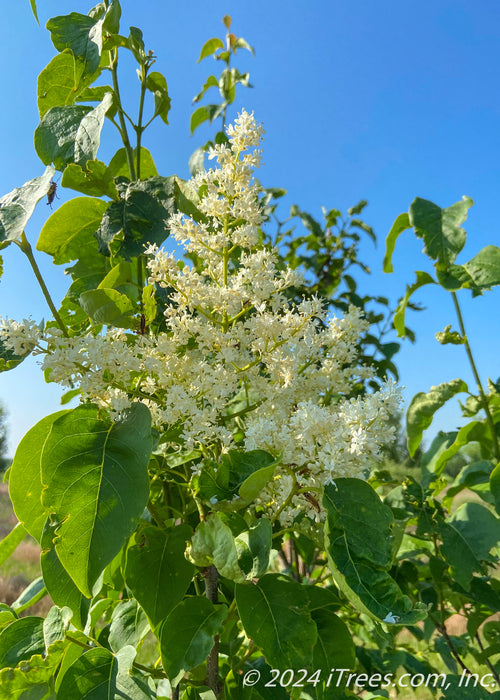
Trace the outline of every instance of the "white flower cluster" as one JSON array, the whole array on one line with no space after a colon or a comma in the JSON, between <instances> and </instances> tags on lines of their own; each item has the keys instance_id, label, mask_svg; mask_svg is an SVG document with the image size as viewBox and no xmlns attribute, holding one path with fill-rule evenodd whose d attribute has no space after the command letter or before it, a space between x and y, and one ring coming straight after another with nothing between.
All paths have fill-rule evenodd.
<instances>
[{"instance_id":1,"label":"white flower cluster","mask_svg":"<svg viewBox=\"0 0 500 700\"><path fill-rule=\"evenodd\" d=\"M37 347L39 341L42 337L41 327L32 319L23 319L22 323L11 319L0 318L0 340L6 349L19 356L23 356L32 351Z\"/></svg>"},{"instance_id":2,"label":"white flower cluster","mask_svg":"<svg viewBox=\"0 0 500 700\"><path fill-rule=\"evenodd\" d=\"M259 503L286 525L300 512L318 518L321 487L339 476L365 477L367 466L380 455L380 446L391 438L385 421L396 411L401 397L393 385L363 398L346 400L354 383L370 372L356 366L355 340L368 326L354 307L342 320L330 317L318 298L308 299L292 306L284 292L300 280L296 272L282 267L277 251L260 245L258 228L264 218L251 172L259 164L260 152L253 150L260 142L262 130L245 110L228 130L229 143L216 146L210 154L220 166L195 176L188 187L199 214L195 220L183 214L176 214L166 222L171 234L195 256L196 265L189 265L155 246L148 247L150 283L169 290L169 304L165 312L166 332L135 335L111 328L105 334L66 338L51 330L42 367L50 372L50 379L66 386L80 386L83 396L118 414L133 401L141 400L150 408L155 425L161 430L177 426L185 448L235 448L235 434L247 450L263 449L282 459L272 481L260 495Z\"/></svg>"}]
</instances>

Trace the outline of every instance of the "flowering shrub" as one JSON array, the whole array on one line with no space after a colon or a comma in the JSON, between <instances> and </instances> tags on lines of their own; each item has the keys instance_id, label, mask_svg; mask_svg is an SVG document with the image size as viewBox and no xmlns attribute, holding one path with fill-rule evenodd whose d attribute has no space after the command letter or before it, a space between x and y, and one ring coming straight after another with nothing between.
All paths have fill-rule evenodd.
<instances>
[{"instance_id":1,"label":"flowering shrub","mask_svg":"<svg viewBox=\"0 0 500 700\"><path fill-rule=\"evenodd\" d=\"M50 379L68 387L80 386L83 401L93 402L116 418L136 400L147 405L160 436L179 426L175 440L159 437L164 451L197 450L202 454L219 455L235 448L269 451L280 464L256 502L288 526L302 511L314 519L320 514L321 486L340 476L367 477L371 465L380 457L380 447L393 437L385 422L398 410L399 394L391 383L382 392L347 400L352 382L370 375L369 369L356 366L355 340L367 326L354 306L342 320L330 317L319 298L311 298L293 306L282 293L301 279L293 270L277 271L278 252L260 244L259 226L263 219L258 187L252 180L253 169L259 165L260 153L257 149L263 130L245 110L227 130L229 143L215 146L208 157L217 159L219 167L196 175L184 191L196 205L195 219L181 212L172 215L165 224L175 239L198 258L198 270L153 244L144 252L150 255L148 284L169 290L163 330L156 334L147 329L135 337L120 329L110 328L103 334L88 333L66 338L58 327L41 331L35 324L2 323L4 346L20 355L31 347L44 354L42 369L49 372ZM201 460L192 467L198 474L204 465Z\"/></svg>"}]
</instances>

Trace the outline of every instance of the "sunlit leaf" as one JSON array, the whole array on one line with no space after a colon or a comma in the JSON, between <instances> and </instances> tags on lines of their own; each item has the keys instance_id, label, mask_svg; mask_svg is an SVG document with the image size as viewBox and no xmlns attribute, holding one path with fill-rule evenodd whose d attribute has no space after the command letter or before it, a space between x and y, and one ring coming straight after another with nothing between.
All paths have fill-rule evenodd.
<instances>
[{"instance_id":1,"label":"sunlit leaf","mask_svg":"<svg viewBox=\"0 0 500 700\"><path fill-rule=\"evenodd\" d=\"M432 202L417 197L410 206L409 213L410 224L414 227L416 235L424 240L426 254L433 259L445 265L452 263L465 244L466 234L460 225L466 220L468 210L473 204L473 200L464 196L461 201L454 204L447 208L443 209Z\"/></svg>"},{"instance_id":2,"label":"sunlit leaf","mask_svg":"<svg viewBox=\"0 0 500 700\"><path fill-rule=\"evenodd\" d=\"M408 448L411 456L413 456L421 441L423 433L431 424L435 413L440 408L451 398L460 393L469 391L464 381L460 379L456 379L433 387L427 393L419 392L414 396L408 409L406 419L408 439Z\"/></svg>"},{"instance_id":3,"label":"sunlit leaf","mask_svg":"<svg viewBox=\"0 0 500 700\"><path fill-rule=\"evenodd\" d=\"M13 241L20 239L24 229L34 210L36 205L42 198L46 196L55 171L53 167L47 167L44 174L27 182L21 187L16 189L0 198L0 243Z\"/></svg>"},{"instance_id":4,"label":"sunlit leaf","mask_svg":"<svg viewBox=\"0 0 500 700\"><path fill-rule=\"evenodd\" d=\"M147 469L152 446L150 414L144 404L134 403L119 422L113 423L99 418L97 407L90 404L80 406L66 413L55 421L45 442L42 455L42 483L46 486L42 495L43 504L57 524L55 546L57 556L83 594L90 598L93 586L108 563L113 559L135 527L148 499L149 487Z\"/></svg>"},{"instance_id":5,"label":"sunlit leaf","mask_svg":"<svg viewBox=\"0 0 500 700\"><path fill-rule=\"evenodd\" d=\"M194 566L184 558L184 553L187 540L192 532L188 526L177 526L172 532L167 532L157 527L150 526L141 530L136 536L136 543L128 548L125 571L126 582L154 625L158 625L182 599L188 588L195 571Z\"/></svg>"},{"instance_id":6,"label":"sunlit leaf","mask_svg":"<svg viewBox=\"0 0 500 700\"><path fill-rule=\"evenodd\" d=\"M78 58L68 49L54 57L38 76L37 91L37 102L40 118L44 116L50 108L74 104L84 89L94 81L99 75L99 69L94 73L88 73L85 69L85 63Z\"/></svg>"}]
</instances>

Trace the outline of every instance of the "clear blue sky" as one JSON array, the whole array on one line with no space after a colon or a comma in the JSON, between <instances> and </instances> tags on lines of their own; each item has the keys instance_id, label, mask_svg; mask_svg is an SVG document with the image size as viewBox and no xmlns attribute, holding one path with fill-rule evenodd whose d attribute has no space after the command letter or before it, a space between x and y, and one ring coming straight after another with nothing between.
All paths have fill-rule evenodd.
<instances>
[{"instance_id":1,"label":"clear blue sky","mask_svg":"<svg viewBox=\"0 0 500 700\"><path fill-rule=\"evenodd\" d=\"M467 194L476 201L467 221L468 241L462 262L488 244L500 244L497 208L500 184L500 82L498 39L500 6L491 0L475 4L458 0L361 2L355 0L270 2L261 0L250 2L191 0L187 2L123 0L122 34L131 24L143 28L147 49L152 48L159 59L155 67L166 75L172 102L169 128L159 122L146 135L145 144L153 152L160 174L188 177L187 161L192 151L212 133L208 127L190 138L188 126L192 99L213 67L212 58L196 64L202 43L211 36L221 36L224 30L221 19L228 12L233 18L233 30L256 47L256 58L242 51L237 67L250 71L254 89L241 91L237 106L253 110L266 129L264 165L259 176L264 185L288 188L287 206L294 203L320 217L321 205L345 209L363 198L370 200L365 217L380 238L377 250L367 244L362 253L374 272L369 278L358 277L363 291L398 299L415 269L429 269L420 251L423 246L408 233L401 236L394 259L396 272L390 276L382 274L383 241L393 221L417 195L447 206ZM56 53L44 25L49 17L74 11L86 13L93 4L79 0L37 0L41 26L36 25L27 0L0 0L0 25L3 29L0 50L0 194L6 193L45 170L33 150L33 132L38 123L35 94L37 75ZM406 342L397 358L406 398L433 385L460 376L472 384L462 347L438 345L433 334L455 320L450 299L433 291L418 296L428 309L407 319L418 335L416 346ZM35 361L31 359L15 371L0 375L0 399L8 406L11 451L28 428L49 412L58 410L59 388L45 384ZM43 299L20 252L12 246L4 252L5 274L0 283L0 315L21 319L30 314L37 319L48 316ZM469 294L463 293L465 319L483 379L500 375L498 359L498 289L471 303ZM62 270L42 258L40 262L54 296L60 301L67 285ZM26 231L33 243L50 211L42 202ZM449 408L436 418L436 428L451 429L459 422L459 411ZM125 99L131 99L138 89L133 66L124 64ZM100 159L108 161L115 149L111 145L99 152Z\"/></svg>"}]
</instances>

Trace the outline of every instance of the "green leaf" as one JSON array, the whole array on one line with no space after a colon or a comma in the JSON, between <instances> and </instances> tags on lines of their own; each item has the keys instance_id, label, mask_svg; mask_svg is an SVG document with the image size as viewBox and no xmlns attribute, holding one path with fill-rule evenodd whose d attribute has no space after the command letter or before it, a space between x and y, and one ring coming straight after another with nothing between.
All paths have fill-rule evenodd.
<instances>
[{"instance_id":1,"label":"green leaf","mask_svg":"<svg viewBox=\"0 0 500 700\"><path fill-rule=\"evenodd\" d=\"M341 668L351 669L355 667L356 659L355 646L347 625L331 610L324 608L319 608L311 612L311 616L317 627L318 638L313 650L313 665L314 669Z\"/></svg>"},{"instance_id":2,"label":"green leaf","mask_svg":"<svg viewBox=\"0 0 500 700\"><path fill-rule=\"evenodd\" d=\"M155 297L155 289L154 285L148 285L143 288L142 297L142 301L144 320L145 324L148 325L154 321L156 317L157 313L157 305Z\"/></svg>"},{"instance_id":3,"label":"green leaf","mask_svg":"<svg viewBox=\"0 0 500 700\"><path fill-rule=\"evenodd\" d=\"M468 388L464 381L460 379L457 379L431 387L428 393L420 392L414 396L407 412L406 421L408 440L408 447L410 455L414 455L422 439L423 432L431 425L434 415L438 409L442 407L447 401L458 393L467 392Z\"/></svg>"},{"instance_id":4,"label":"green leaf","mask_svg":"<svg viewBox=\"0 0 500 700\"><path fill-rule=\"evenodd\" d=\"M23 231L34 210L36 205L40 199L46 196L53 176L55 171L52 167L47 167L44 174L25 183L21 188L17 188L8 194L0 197L0 243L15 241L20 240Z\"/></svg>"},{"instance_id":5,"label":"green leaf","mask_svg":"<svg viewBox=\"0 0 500 700\"><path fill-rule=\"evenodd\" d=\"M18 546L24 539L27 533L27 531L19 521L14 527L0 542L0 566L11 556Z\"/></svg>"},{"instance_id":6,"label":"green leaf","mask_svg":"<svg viewBox=\"0 0 500 700\"><path fill-rule=\"evenodd\" d=\"M142 403L134 403L119 422L111 423L98 418L98 408L92 405L83 405L56 419L44 444L42 455L42 483L46 486L42 496L43 504L57 523L55 547L59 559L83 594L91 598L93 586L108 563L114 558L134 529L147 503L149 490L147 467L152 448L151 421L148 409Z\"/></svg>"},{"instance_id":7,"label":"green leaf","mask_svg":"<svg viewBox=\"0 0 500 700\"><path fill-rule=\"evenodd\" d=\"M478 442L485 446L489 443L491 446L491 440L489 430L486 424L480 421L472 421L460 428L456 435L455 441L445 450L439 456L434 465L434 473L439 476L446 465L446 463L466 445L471 442Z\"/></svg>"},{"instance_id":8,"label":"green leaf","mask_svg":"<svg viewBox=\"0 0 500 700\"><path fill-rule=\"evenodd\" d=\"M191 136L199 126L206 121L213 122L216 118L222 114L224 105L211 104L209 105L202 106L195 110L191 116L190 123L190 132Z\"/></svg>"},{"instance_id":9,"label":"green leaf","mask_svg":"<svg viewBox=\"0 0 500 700\"><path fill-rule=\"evenodd\" d=\"M433 440L429 448L422 457L421 464L422 475L421 484L424 489L428 488L437 475L436 472L436 465L441 462L441 456L454 442L457 436L457 431L446 433L440 431Z\"/></svg>"},{"instance_id":10,"label":"green leaf","mask_svg":"<svg viewBox=\"0 0 500 700\"><path fill-rule=\"evenodd\" d=\"M414 227L416 235L424 240L425 248L424 252L431 258L446 266L452 263L465 244L466 238L466 232L459 226L466 220L468 210L473 204L473 200L464 196L461 201L443 210L437 205L427 200L416 198L410 206L409 215L410 223Z\"/></svg>"},{"instance_id":11,"label":"green leaf","mask_svg":"<svg viewBox=\"0 0 500 700\"><path fill-rule=\"evenodd\" d=\"M233 49L235 53L238 48L244 48L252 53L252 55L256 55L253 47L246 42L246 40L241 37L238 37L232 44L232 49Z\"/></svg>"},{"instance_id":12,"label":"green leaf","mask_svg":"<svg viewBox=\"0 0 500 700\"><path fill-rule=\"evenodd\" d=\"M147 59L143 37L143 33L139 28L135 27L130 27L130 33L127 39L127 46L132 52L135 58L140 65L144 65Z\"/></svg>"},{"instance_id":13,"label":"green leaf","mask_svg":"<svg viewBox=\"0 0 500 700\"><path fill-rule=\"evenodd\" d=\"M302 586L283 575L267 574L255 585L250 583L235 585L236 602L245 633L261 648L267 661L272 667L284 669L289 668L302 668L312 662L313 648L317 641L317 633L316 626L308 610L308 598Z\"/></svg>"},{"instance_id":14,"label":"green leaf","mask_svg":"<svg viewBox=\"0 0 500 700\"><path fill-rule=\"evenodd\" d=\"M126 148L120 148L112 158L108 167L108 172L113 178L122 177L130 178L130 174L127 161ZM159 176L151 154L147 148L141 146L141 179L146 179ZM134 164L137 160L137 149L133 148L133 156Z\"/></svg>"},{"instance_id":15,"label":"green leaf","mask_svg":"<svg viewBox=\"0 0 500 700\"><path fill-rule=\"evenodd\" d=\"M411 285L407 285L405 295L399 302L394 315L393 323L399 337L406 337L405 319L405 315L411 296L421 287L428 284L436 284L436 281L426 271L416 271L416 281Z\"/></svg>"},{"instance_id":16,"label":"green leaf","mask_svg":"<svg viewBox=\"0 0 500 700\"><path fill-rule=\"evenodd\" d=\"M0 668L4 668L8 667L12 668L16 667L19 662L27 659L36 654L41 654L45 651L45 647L43 631L43 618L37 617L25 617L14 621L4 628L0 634Z\"/></svg>"},{"instance_id":17,"label":"green leaf","mask_svg":"<svg viewBox=\"0 0 500 700\"><path fill-rule=\"evenodd\" d=\"M168 114L170 110L171 102L168 92L167 83L165 78L161 73L153 71L147 75L146 84L146 88L154 94L154 103L155 107L154 114L155 116L159 115L165 124L168 124ZM142 168L141 170L141 177L142 175Z\"/></svg>"},{"instance_id":18,"label":"green leaf","mask_svg":"<svg viewBox=\"0 0 500 700\"><path fill-rule=\"evenodd\" d=\"M212 38L207 40L203 46L199 57L197 63L201 62L204 58L214 54L218 49L224 49L224 45L223 41L219 38Z\"/></svg>"},{"instance_id":19,"label":"green leaf","mask_svg":"<svg viewBox=\"0 0 500 700\"><path fill-rule=\"evenodd\" d=\"M0 687L5 698L12 700L54 700L55 696L52 692L53 682L65 650L65 642L58 641L52 644L46 655L35 654L28 659L24 660L15 668L6 668L0 671Z\"/></svg>"},{"instance_id":20,"label":"green leaf","mask_svg":"<svg viewBox=\"0 0 500 700\"><path fill-rule=\"evenodd\" d=\"M185 673L205 661L214 644L214 636L222 632L222 626L227 614L227 608L224 604L216 606L207 599L202 597L194 597L186 599L177 605L170 613L159 629L160 647L163 667L171 683L175 687Z\"/></svg>"},{"instance_id":21,"label":"green leaf","mask_svg":"<svg viewBox=\"0 0 500 700\"><path fill-rule=\"evenodd\" d=\"M236 92L235 82L233 73L235 69L232 70L226 69L221 72L218 84L221 96L227 104L231 104L234 100Z\"/></svg>"},{"instance_id":22,"label":"green leaf","mask_svg":"<svg viewBox=\"0 0 500 700\"><path fill-rule=\"evenodd\" d=\"M116 201L120 199L112 176L107 167L104 163L98 160L91 161L87 161L85 169L78 165L71 162L64 170L61 181L61 185L94 197L107 196Z\"/></svg>"},{"instance_id":23,"label":"green leaf","mask_svg":"<svg viewBox=\"0 0 500 700\"><path fill-rule=\"evenodd\" d=\"M38 24L40 24L39 21L38 17L36 4L36 0L30 0L30 3L33 14Z\"/></svg>"},{"instance_id":24,"label":"green leaf","mask_svg":"<svg viewBox=\"0 0 500 700\"><path fill-rule=\"evenodd\" d=\"M269 484L275 471L277 466L281 460L280 459L273 462L273 463L256 471L248 476L241 485L238 492L240 497L244 502L240 507L250 503L255 499L265 486Z\"/></svg>"},{"instance_id":25,"label":"green leaf","mask_svg":"<svg viewBox=\"0 0 500 700\"><path fill-rule=\"evenodd\" d=\"M119 0L111 0L108 7L104 18L103 25L103 30L110 34L118 34L120 26L121 10L120 4Z\"/></svg>"},{"instance_id":26,"label":"green leaf","mask_svg":"<svg viewBox=\"0 0 500 700\"><path fill-rule=\"evenodd\" d=\"M187 686L182 695L180 700L217 700L217 698L213 691L206 686L194 686L190 685L192 686ZM230 700L228 697L226 700Z\"/></svg>"},{"instance_id":27,"label":"green leaf","mask_svg":"<svg viewBox=\"0 0 500 700\"><path fill-rule=\"evenodd\" d=\"M238 566L245 573L247 581L258 578L265 574L269 566L269 559L272 542L272 527L270 521L266 518L260 518L257 523L238 535L235 540L235 544L238 557Z\"/></svg>"},{"instance_id":28,"label":"green leaf","mask_svg":"<svg viewBox=\"0 0 500 700\"><path fill-rule=\"evenodd\" d=\"M292 205L290 209L290 217L299 217L302 223L307 230L314 236L320 239L323 237L323 230L320 224L308 213L303 211L296 205Z\"/></svg>"},{"instance_id":29,"label":"green leaf","mask_svg":"<svg viewBox=\"0 0 500 700\"><path fill-rule=\"evenodd\" d=\"M116 652L128 645L136 647L144 637L150 629L148 621L144 612L138 604L136 600L131 599L120 601L113 611L109 636L109 643L112 650Z\"/></svg>"},{"instance_id":30,"label":"green leaf","mask_svg":"<svg viewBox=\"0 0 500 700\"><path fill-rule=\"evenodd\" d=\"M441 546L441 553L446 559L450 567L452 576L465 590L469 590L472 577L474 572L484 572L483 561L492 561L489 551L500 543L500 521L486 508L477 503L469 502L459 507L447 521L439 524L439 529L443 542Z\"/></svg>"},{"instance_id":31,"label":"green leaf","mask_svg":"<svg viewBox=\"0 0 500 700\"><path fill-rule=\"evenodd\" d=\"M106 698L114 698L115 694L118 665L112 653L101 647L84 652L67 670L62 679L57 695L58 699L72 698L76 700Z\"/></svg>"},{"instance_id":32,"label":"green leaf","mask_svg":"<svg viewBox=\"0 0 500 700\"><path fill-rule=\"evenodd\" d=\"M115 656L118 666L118 674L116 680L116 693L114 697L111 691L111 696L121 700L156 700L157 696L155 683L152 678L141 673L136 672L132 666L136 653L136 649L130 645L121 649Z\"/></svg>"},{"instance_id":33,"label":"green leaf","mask_svg":"<svg viewBox=\"0 0 500 700\"><path fill-rule=\"evenodd\" d=\"M60 561L55 549L55 541L57 524L52 524L48 518L41 539L42 552L41 557L41 568L45 585L52 600L57 606L69 608L72 612L72 623L77 629L84 630L90 605L90 600L82 594Z\"/></svg>"},{"instance_id":34,"label":"green leaf","mask_svg":"<svg viewBox=\"0 0 500 700\"><path fill-rule=\"evenodd\" d=\"M84 88L78 95L75 101L79 103L92 102L102 102L106 94L110 93L113 101L106 115L111 118L115 116L118 108L116 97L112 87L109 85L96 85Z\"/></svg>"},{"instance_id":35,"label":"green leaf","mask_svg":"<svg viewBox=\"0 0 500 700\"><path fill-rule=\"evenodd\" d=\"M480 460L471 463L467 463L460 471L452 485L446 490L446 494L443 499L443 503L447 509L450 509L455 496L466 488L477 493L482 497L486 497L490 495L489 485L489 481L493 468L493 463L488 460Z\"/></svg>"},{"instance_id":36,"label":"green leaf","mask_svg":"<svg viewBox=\"0 0 500 700\"><path fill-rule=\"evenodd\" d=\"M269 482L280 460L276 460L267 452L260 450L254 450L243 453L236 450L229 450L227 454L222 455L220 464L212 463L206 463L198 479L198 485L200 496L215 505L219 501L230 500L230 504L220 503L217 508L234 510L247 506Z\"/></svg>"},{"instance_id":37,"label":"green leaf","mask_svg":"<svg viewBox=\"0 0 500 700\"><path fill-rule=\"evenodd\" d=\"M391 532L394 519L391 509L382 502L377 494L370 485L359 479L342 479L335 480L335 485L328 486L325 492L325 498L330 518L330 525L339 530L338 535L344 542L347 549L355 554L359 558L376 566L387 569L392 565Z\"/></svg>"},{"instance_id":38,"label":"green leaf","mask_svg":"<svg viewBox=\"0 0 500 700\"><path fill-rule=\"evenodd\" d=\"M61 410L44 418L28 431L19 444L12 463L9 476L9 491L15 513L19 520L28 532L40 543L43 530L47 518L47 514L41 502L42 486L40 469L42 449L53 423L60 417L66 414L67 410Z\"/></svg>"},{"instance_id":39,"label":"green leaf","mask_svg":"<svg viewBox=\"0 0 500 700\"><path fill-rule=\"evenodd\" d=\"M487 289L500 284L500 250L497 246L489 245L484 248L473 258L463 266L471 277L475 286L482 290Z\"/></svg>"},{"instance_id":40,"label":"green leaf","mask_svg":"<svg viewBox=\"0 0 500 700\"><path fill-rule=\"evenodd\" d=\"M145 246L149 243L161 244L169 234L165 226L165 220L176 211L175 196L175 175L168 178L158 176L128 184L120 194L120 202L112 202L105 213L101 224L96 235L98 240L100 252L105 255L118 254L128 260L144 253Z\"/></svg>"},{"instance_id":41,"label":"green leaf","mask_svg":"<svg viewBox=\"0 0 500 700\"><path fill-rule=\"evenodd\" d=\"M401 233L410 228L410 221L407 213L402 213L397 217L386 238L386 249L383 264L383 271L387 273L392 273L393 271L392 257L397 239Z\"/></svg>"},{"instance_id":42,"label":"green leaf","mask_svg":"<svg viewBox=\"0 0 500 700\"><path fill-rule=\"evenodd\" d=\"M465 340L463 336L457 331L451 331L452 326L449 323L444 329L444 330L436 333L436 338L439 343L443 345L450 344L459 345L464 344Z\"/></svg>"},{"instance_id":43,"label":"green leaf","mask_svg":"<svg viewBox=\"0 0 500 700\"><path fill-rule=\"evenodd\" d=\"M231 529L223 522L218 514L214 513L209 515L207 519L199 524L195 530L189 550L189 556L195 565L202 567L207 567L213 564L222 576L234 581L244 581L245 577L238 565L238 554Z\"/></svg>"},{"instance_id":44,"label":"green leaf","mask_svg":"<svg viewBox=\"0 0 500 700\"><path fill-rule=\"evenodd\" d=\"M193 565L184 558L186 540L190 538L191 531L189 527L181 525L168 532L152 525L143 529L135 536L136 543L127 549L125 579L126 583L150 619L152 626L158 625L183 598L190 584L195 570Z\"/></svg>"},{"instance_id":45,"label":"green leaf","mask_svg":"<svg viewBox=\"0 0 500 700\"><path fill-rule=\"evenodd\" d=\"M106 114L112 103L113 99L111 93L106 93L103 100L93 109L86 106L72 105L57 107L53 107L45 114L35 132L35 149L42 162L46 165L53 163L55 168L62 171L70 163L76 163L84 167L87 161L96 159L100 139L100 135Z\"/></svg>"},{"instance_id":46,"label":"green leaf","mask_svg":"<svg viewBox=\"0 0 500 700\"><path fill-rule=\"evenodd\" d=\"M208 90L212 87L218 87L218 79L214 75L210 75L205 82L202 89L193 99L193 103L199 102L203 97Z\"/></svg>"},{"instance_id":47,"label":"green leaf","mask_svg":"<svg viewBox=\"0 0 500 700\"><path fill-rule=\"evenodd\" d=\"M494 498L496 511L500 514L500 462L492 472L490 476L490 486L492 494Z\"/></svg>"},{"instance_id":48,"label":"green leaf","mask_svg":"<svg viewBox=\"0 0 500 700\"><path fill-rule=\"evenodd\" d=\"M45 587L43 577L38 577L28 585L11 605L12 609L18 614L31 607L40 600L47 595L47 590Z\"/></svg>"},{"instance_id":49,"label":"green leaf","mask_svg":"<svg viewBox=\"0 0 500 700\"><path fill-rule=\"evenodd\" d=\"M61 52L68 48L84 62L86 72L93 73L98 69L102 50L102 33L103 17L97 19L74 12L68 15L50 18L46 25L51 34L51 39L56 49Z\"/></svg>"},{"instance_id":50,"label":"green leaf","mask_svg":"<svg viewBox=\"0 0 500 700\"><path fill-rule=\"evenodd\" d=\"M105 325L124 328L131 328L138 324L131 317L136 313L136 305L125 295L113 289L104 289L100 288L84 292L80 297L80 304L88 315L96 325Z\"/></svg>"},{"instance_id":51,"label":"green leaf","mask_svg":"<svg viewBox=\"0 0 500 700\"><path fill-rule=\"evenodd\" d=\"M109 204L95 197L77 197L65 203L55 211L46 222L42 229L36 246L37 250L47 253L53 256L55 264L60 264L79 259L82 255L82 251L88 250L88 254L96 255L96 245L95 234L99 227Z\"/></svg>"},{"instance_id":52,"label":"green leaf","mask_svg":"<svg viewBox=\"0 0 500 700\"><path fill-rule=\"evenodd\" d=\"M338 478L333 485L325 486L323 504L327 512L325 527L326 549L331 573L336 583L343 593L358 610L380 621L409 625L425 618L425 607L418 604L413 611L410 599L403 595L396 583L388 573L392 565L392 531L393 517L391 509L382 503L379 497L369 484L358 479Z\"/></svg>"},{"instance_id":53,"label":"green leaf","mask_svg":"<svg viewBox=\"0 0 500 700\"><path fill-rule=\"evenodd\" d=\"M207 223L207 217L201 212L193 201L185 194L186 188L186 182L176 177L174 185L174 190L175 200L178 210L186 214L198 223Z\"/></svg>"},{"instance_id":54,"label":"green leaf","mask_svg":"<svg viewBox=\"0 0 500 700\"><path fill-rule=\"evenodd\" d=\"M464 540L468 542L478 558L485 561L492 560L489 554L492 548L497 547L500 543L500 520L487 508L478 503L472 502L468 502L461 505L451 516L448 521L461 535Z\"/></svg>"},{"instance_id":55,"label":"green leaf","mask_svg":"<svg viewBox=\"0 0 500 700\"><path fill-rule=\"evenodd\" d=\"M72 611L67 607L52 606L49 611L43 625L44 638L46 649L55 642L64 640L66 631L68 629L72 616Z\"/></svg>"},{"instance_id":56,"label":"green leaf","mask_svg":"<svg viewBox=\"0 0 500 700\"><path fill-rule=\"evenodd\" d=\"M38 76L37 91L37 102L40 118L44 116L50 108L74 104L83 90L99 76L99 69L94 73L88 73L85 69L85 64L74 55L69 49L68 49L54 57Z\"/></svg>"},{"instance_id":57,"label":"green leaf","mask_svg":"<svg viewBox=\"0 0 500 700\"><path fill-rule=\"evenodd\" d=\"M473 280L463 265L436 263L437 279L441 287L447 291L456 291L462 288L471 288L474 297L481 293L481 290L475 285Z\"/></svg>"},{"instance_id":58,"label":"green leaf","mask_svg":"<svg viewBox=\"0 0 500 700\"><path fill-rule=\"evenodd\" d=\"M131 301L135 302L139 301L139 291L137 281L137 268L131 262L125 261L121 261L111 269L98 285L98 289L113 289L127 296Z\"/></svg>"}]
</instances>

